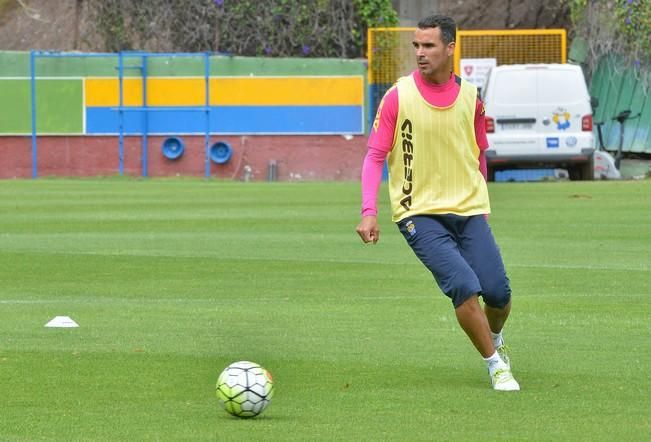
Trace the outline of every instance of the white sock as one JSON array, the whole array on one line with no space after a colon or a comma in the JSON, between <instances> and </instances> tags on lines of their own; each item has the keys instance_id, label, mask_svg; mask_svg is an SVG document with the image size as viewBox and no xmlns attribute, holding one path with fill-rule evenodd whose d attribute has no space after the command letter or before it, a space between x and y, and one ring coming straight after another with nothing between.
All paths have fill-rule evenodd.
<instances>
[{"instance_id":1,"label":"white sock","mask_svg":"<svg viewBox=\"0 0 651 442\"><path fill-rule=\"evenodd\" d=\"M496 348L500 347L504 343L502 333L502 331L501 331L497 333L493 333L491 330L491 335L495 349Z\"/></svg>"},{"instance_id":2,"label":"white sock","mask_svg":"<svg viewBox=\"0 0 651 442\"><path fill-rule=\"evenodd\" d=\"M496 351L495 351L493 355L487 358L483 358L486 363L491 376L497 369L504 368L509 368L504 362Z\"/></svg>"}]
</instances>

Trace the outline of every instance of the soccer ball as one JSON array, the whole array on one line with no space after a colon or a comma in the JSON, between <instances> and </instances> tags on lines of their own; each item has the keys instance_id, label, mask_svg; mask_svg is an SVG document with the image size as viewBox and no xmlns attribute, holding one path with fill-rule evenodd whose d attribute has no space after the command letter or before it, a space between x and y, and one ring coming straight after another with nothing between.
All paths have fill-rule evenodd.
<instances>
[{"instance_id":1,"label":"soccer ball","mask_svg":"<svg viewBox=\"0 0 651 442\"><path fill-rule=\"evenodd\" d=\"M247 361L239 361L231 364L222 371L217 382L216 394L220 403L228 413L238 417L246 418L256 416L263 412L268 405L274 393L272 376L268 371L258 364Z\"/></svg>"}]
</instances>

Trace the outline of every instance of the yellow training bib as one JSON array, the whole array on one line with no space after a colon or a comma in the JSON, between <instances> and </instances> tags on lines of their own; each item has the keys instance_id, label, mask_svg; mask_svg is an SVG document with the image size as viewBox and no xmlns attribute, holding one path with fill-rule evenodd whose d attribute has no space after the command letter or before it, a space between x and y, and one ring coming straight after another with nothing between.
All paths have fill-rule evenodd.
<instances>
[{"instance_id":1,"label":"yellow training bib","mask_svg":"<svg viewBox=\"0 0 651 442\"><path fill-rule=\"evenodd\" d=\"M479 169L479 148L476 142L474 124L477 95L476 86L462 80L458 97L453 104L447 107L437 107L427 103L418 90L412 75L398 79L397 83L399 108L393 147L388 157L390 197L394 222L406 217L419 214L441 214L450 213L465 216L491 213L486 182Z\"/></svg>"}]
</instances>

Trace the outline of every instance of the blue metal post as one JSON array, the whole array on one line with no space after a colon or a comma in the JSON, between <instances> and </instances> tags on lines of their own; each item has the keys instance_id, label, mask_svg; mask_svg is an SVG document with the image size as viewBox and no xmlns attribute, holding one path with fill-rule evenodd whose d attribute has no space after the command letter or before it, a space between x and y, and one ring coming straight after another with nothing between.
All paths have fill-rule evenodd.
<instances>
[{"instance_id":1,"label":"blue metal post","mask_svg":"<svg viewBox=\"0 0 651 442\"><path fill-rule=\"evenodd\" d=\"M36 53L33 49L30 53L30 72L31 80L30 78L31 98L31 133L32 155L32 177L33 179L37 178L37 139L36 132L37 134L36 125L36 89L35 66Z\"/></svg>"},{"instance_id":2,"label":"blue metal post","mask_svg":"<svg viewBox=\"0 0 651 442\"><path fill-rule=\"evenodd\" d=\"M142 66L141 70L142 76L142 97L144 110L143 115L142 152L142 177L148 177L148 109L147 92L148 60L147 54L142 54Z\"/></svg>"},{"instance_id":3,"label":"blue metal post","mask_svg":"<svg viewBox=\"0 0 651 442\"><path fill-rule=\"evenodd\" d=\"M119 84L119 153L119 174L121 177L124 173L124 128L123 130L124 122L124 113L123 108L124 104L123 95L123 76L124 72L123 65L123 56L121 50L118 54L118 62Z\"/></svg>"},{"instance_id":4,"label":"blue metal post","mask_svg":"<svg viewBox=\"0 0 651 442\"><path fill-rule=\"evenodd\" d=\"M204 53L204 62L205 84L205 159L205 177L210 178L210 57L209 53Z\"/></svg>"}]
</instances>

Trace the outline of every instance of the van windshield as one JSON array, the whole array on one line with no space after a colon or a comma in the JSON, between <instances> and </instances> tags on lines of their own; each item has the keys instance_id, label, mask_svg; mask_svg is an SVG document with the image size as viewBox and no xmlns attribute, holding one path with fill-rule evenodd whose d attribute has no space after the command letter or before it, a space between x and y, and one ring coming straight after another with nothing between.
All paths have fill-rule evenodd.
<instances>
[{"instance_id":1,"label":"van windshield","mask_svg":"<svg viewBox=\"0 0 651 442\"><path fill-rule=\"evenodd\" d=\"M543 104L555 104L579 101L585 98L586 86L573 71L546 69L530 69L532 70L508 71L502 71L495 79L494 90L499 91L494 98L496 103L513 105L538 103Z\"/></svg>"}]
</instances>

